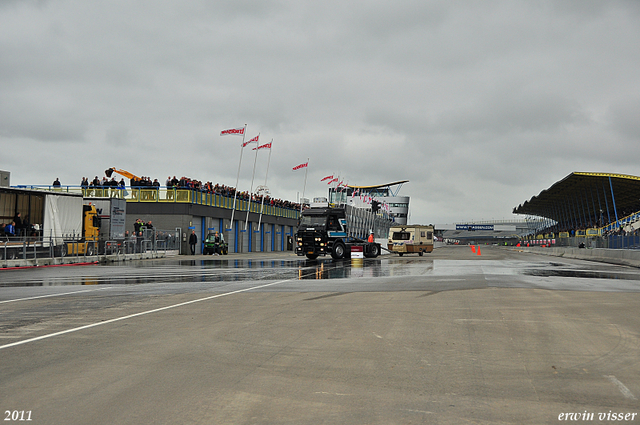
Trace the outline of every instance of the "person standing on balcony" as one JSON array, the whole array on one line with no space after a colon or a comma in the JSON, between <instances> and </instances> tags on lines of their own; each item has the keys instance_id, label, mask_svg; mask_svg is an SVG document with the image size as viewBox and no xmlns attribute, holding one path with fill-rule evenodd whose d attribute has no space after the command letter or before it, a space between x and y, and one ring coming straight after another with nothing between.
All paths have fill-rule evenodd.
<instances>
[{"instance_id":1,"label":"person standing on balcony","mask_svg":"<svg viewBox=\"0 0 640 425\"><path fill-rule=\"evenodd\" d=\"M167 189L166 199L172 199L174 198L174 194L172 186L173 186L173 183L170 176L168 176L165 185Z\"/></svg>"}]
</instances>

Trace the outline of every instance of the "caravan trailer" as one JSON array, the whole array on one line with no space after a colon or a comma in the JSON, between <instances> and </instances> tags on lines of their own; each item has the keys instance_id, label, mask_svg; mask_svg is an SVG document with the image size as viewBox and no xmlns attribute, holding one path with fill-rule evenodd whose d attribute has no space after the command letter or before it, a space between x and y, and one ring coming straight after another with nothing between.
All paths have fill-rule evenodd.
<instances>
[{"instance_id":1,"label":"caravan trailer","mask_svg":"<svg viewBox=\"0 0 640 425\"><path fill-rule=\"evenodd\" d=\"M425 252L432 253L434 246L434 230L433 226L415 225L407 225L405 226L397 226L391 227L389 231L388 246L389 251L396 252L401 256L406 253L418 253L421 257Z\"/></svg>"}]
</instances>

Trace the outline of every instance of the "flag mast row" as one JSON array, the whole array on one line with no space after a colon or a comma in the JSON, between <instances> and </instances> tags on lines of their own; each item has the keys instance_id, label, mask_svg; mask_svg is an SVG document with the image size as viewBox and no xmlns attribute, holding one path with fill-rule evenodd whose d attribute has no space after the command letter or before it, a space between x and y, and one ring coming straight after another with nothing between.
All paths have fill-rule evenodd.
<instances>
[{"instance_id":1,"label":"flag mast row","mask_svg":"<svg viewBox=\"0 0 640 425\"><path fill-rule=\"evenodd\" d=\"M243 127L223 130L220 135L242 135L243 139L241 146L241 150L234 194L234 201L232 209L231 224L231 228L225 230L232 231L237 201L238 187L239 181L239 177L244 148L251 143L255 142L258 146L254 149L256 152L254 162L249 200L245 222L245 231L248 231L248 222L254 182L258 151L265 148L270 150L265 178L265 186L266 188L273 138L270 143L260 146L259 141L260 133L249 141L245 142L247 123ZM307 158L307 162L292 168L294 172L305 167L305 173L302 196L300 202L300 212L302 212L304 195L305 195L308 172L309 158ZM331 175L320 180L325 181L329 180L328 184L336 183L335 190L342 186L348 187L343 181L340 181L340 177L335 177ZM258 228L260 227L264 204L264 193L262 198L259 223ZM368 198L367 203L371 202L372 198ZM354 191L352 196L356 196Z\"/></svg>"},{"instance_id":2,"label":"flag mast row","mask_svg":"<svg viewBox=\"0 0 640 425\"><path fill-rule=\"evenodd\" d=\"M221 131L220 136L231 135L241 135L243 138L241 145L241 149L238 169L236 183L234 190L234 200L232 210L231 222L230 223L231 227L225 230L231 231L233 227L235 213L237 201L239 178L244 148L251 143L255 143L258 144L260 134L250 140L245 142L247 123L243 127L230 129ZM249 214L250 212L251 199L253 188L257 158L257 154L260 149L271 149L273 140L269 143L255 148L256 152L254 163L250 194L250 195L245 224L245 231L247 230ZM271 151L268 158L270 162ZM265 187L266 183L267 175L265 177ZM268 165L267 166L267 172L268 174Z\"/></svg>"},{"instance_id":3,"label":"flag mast row","mask_svg":"<svg viewBox=\"0 0 640 425\"><path fill-rule=\"evenodd\" d=\"M242 135L243 139L241 146L241 150L236 182L234 194L234 199L231 220L230 225L231 223L231 228L225 230L232 230L235 210L236 208L237 194L237 190L239 179L240 169L242 158L243 148L246 146L245 141L245 136L247 125L245 123L244 127L225 130L221 131L221 136L228 135Z\"/></svg>"},{"instance_id":4,"label":"flag mast row","mask_svg":"<svg viewBox=\"0 0 640 425\"><path fill-rule=\"evenodd\" d=\"M245 143L245 139L247 124L243 127L230 129L221 131L220 135L240 135L244 138L241 144L241 149L238 169L234 194L234 200L231 219L231 228L225 230L229 231L232 230L234 219L237 201L239 178L243 153L244 148L249 144L254 142L258 145L260 134ZM245 223L245 231L247 230L255 174L255 170L257 161L257 155L259 150L265 148L270 150L266 173L265 176L265 188L266 186L273 139L270 143L254 148L256 151L253 170L249 201ZM307 176L308 172L309 158L307 158L307 162L292 168L294 172L305 167L305 175L302 196L303 199L306 188ZM264 196L263 194L260 216L259 227L261 222L262 214L264 203ZM301 208L300 210L302 213L303 203L301 198Z\"/></svg>"}]
</instances>

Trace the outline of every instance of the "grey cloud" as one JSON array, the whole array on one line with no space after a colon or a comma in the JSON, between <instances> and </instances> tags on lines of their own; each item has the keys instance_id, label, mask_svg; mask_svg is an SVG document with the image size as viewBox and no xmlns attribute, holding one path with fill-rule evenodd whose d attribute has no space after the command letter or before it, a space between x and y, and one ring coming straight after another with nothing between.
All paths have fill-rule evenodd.
<instances>
[{"instance_id":1,"label":"grey cloud","mask_svg":"<svg viewBox=\"0 0 640 425\"><path fill-rule=\"evenodd\" d=\"M576 1L457 3L438 1L359 2L235 1L197 2L108 2L34 1L0 3L0 142L20 145L32 153L30 163L47 160L44 146L67 151L78 145L103 155L87 157L80 166L67 155L55 156L57 170L35 170L24 162L0 159L0 168L9 169L16 184L49 183L57 173L67 183L114 166L162 180L175 174L235 185L240 139L219 137L221 129L248 124L248 137L260 133L263 140L275 139L268 183L276 197L294 199L302 189L303 175L290 169L310 157L307 197L327 193L319 179L336 171L355 184L372 184L409 179L402 192L415 200L412 216L418 222L443 222L454 217L490 218L510 214L510 209L574 170L601 170L640 175L640 168L632 159L638 155L638 100L633 96L640 54L634 47L640 42L637 1L590 2ZM248 191L254 157L250 150L244 152L239 188ZM256 177L265 171L265 156L258 159Z\"/></svg>"}]
</instances>

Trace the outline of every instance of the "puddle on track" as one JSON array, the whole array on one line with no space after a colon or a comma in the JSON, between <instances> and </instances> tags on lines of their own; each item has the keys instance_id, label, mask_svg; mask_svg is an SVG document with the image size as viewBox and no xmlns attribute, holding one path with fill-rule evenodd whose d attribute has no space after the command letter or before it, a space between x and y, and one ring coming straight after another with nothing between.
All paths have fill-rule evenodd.
<instances>
[{"instance_id":1,"label":"puddle on track","mask_svg":"<svg viewBox=\"0 0 640 425\"><path fill-rule=\"evenodd\" d=\"M400 261L393 259L365 259L362 266L357 266L350 260L335 261L330 259L314 260L279 260L217 259L202 260L150 261L102 266L98 265L79 268L49 269L34 270L34 274L23 273L5 274L6 280L0 283L0 287L86 285L135 285L153 283L217 282L255 280L314 279L335 279L369 277L406 276L415 273L415 267L410 266L412 262ZM431 262L421 262L419 268L424 271L433 267Z\"/></svg>"}]
</instances>

